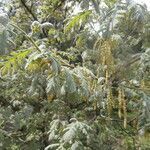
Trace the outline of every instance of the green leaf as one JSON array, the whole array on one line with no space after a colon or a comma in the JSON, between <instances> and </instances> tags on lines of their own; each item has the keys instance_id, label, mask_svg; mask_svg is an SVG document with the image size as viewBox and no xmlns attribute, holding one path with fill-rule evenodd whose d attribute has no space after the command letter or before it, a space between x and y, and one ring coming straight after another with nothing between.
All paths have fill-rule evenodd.
<instances>
[{"instance_id":1,"label":"green leaf","mask_svg":"<svg viewBox=\"0 0 150 150\"><path fill-rule=\"evenodd\" d=\"M65 85L66 91L66 92L70 93L74 93L76 90L76 84L71 73L69 72L70 71L66 69L65 73L66 77Z\"/></svg>"},{"instance_id":2,"label":"green leaf","mask_svg":"<svg viewBox=\"0 0 150 150\"><path fill-rule=\"evenodd\" d=\"M77 26L77 27L81 27L80 26L85 24L92 12L91 10L88 10L84 11L73 17L68 23L65 28L65 31L66 33L71 31L71 30Z\"/></svg>"}]
</instances>

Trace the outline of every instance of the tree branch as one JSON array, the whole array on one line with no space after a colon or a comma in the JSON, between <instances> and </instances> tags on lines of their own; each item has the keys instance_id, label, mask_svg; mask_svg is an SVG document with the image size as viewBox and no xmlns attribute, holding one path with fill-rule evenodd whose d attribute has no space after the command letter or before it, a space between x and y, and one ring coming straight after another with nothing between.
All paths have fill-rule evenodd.
<instances>
[{"instance_id":1,"label":"tree branch","mask_svg":"<svg viewBox=\"0 0 150 150\"><path fill-rule=\"evenodd\" d=\"M116 68L115 72L111 75L110 79L113 83L114 80L116 83L116 80L119 84L122 80L121 77L121 73L125 71L125 69L126 69L132 65L133 64L140 60L141 53L139 53L131 57L131 59L127 60L125 63L121 64L119 64Z\"/></svg>"},{"instance_id":2,"label":"tree branch","mask_svg":"<svg viewBox=\"0 0 150 150\"><path fill-rule=\"evenodd\" d=\"M100 12L98 4L95 0L91 0L92 3L97 14L98 13L100 16Z\"/></svg>"},{"instance_id":3,"label":"tree branch","mask_svg":"<svg viewBox=\"0 0 150 150\"><path fill-rule=\"evenodd\" d=\"M32 11L26 4L24 0L20 0L21 3L27 11L33 18L33 19L37 21L38 19L37 18Z\"/></svg>"}]
</instances>

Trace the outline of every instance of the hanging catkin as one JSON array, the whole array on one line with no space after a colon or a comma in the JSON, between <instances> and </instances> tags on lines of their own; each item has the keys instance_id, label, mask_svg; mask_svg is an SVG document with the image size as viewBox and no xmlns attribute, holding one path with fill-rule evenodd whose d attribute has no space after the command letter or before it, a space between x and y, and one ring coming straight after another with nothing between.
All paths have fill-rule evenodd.
<instances>
[{"instance_id":1,"label":"hanging catkin","mask_svg":"<svg viewBox=\"0 0 150 150\"><path fill-rule=\"evenodd\" d=\"M124 128L128 127L127 126L127 114L126 103L124 91L123 89L119 88L118 93L118 114L119 118L122 118L123 116L124 122Z\"/></svg>"},{"instance_id":2,"label":"hanging catkin","mask_svg":"<svg viewBox=\"0 0 150 150\"><path fill-rule=\"evenodd\" d=\"M122 116L122 110L121 112L122 106L122 92L121 88L119 88L118 95L118 115L120 119Z\"/></svg>"},{"instance_id":3,"label":"hanging catkin","mask_svg":"<svg viewBox=\"0 0 150 150\"><path fill-rule=\"evenodd\" d=\"M122 100L123 106L123 110L124 124L124 128L128 127L127 126L127 114L126 103L124 91L122 89Z\"/></svg>"},{"instance_id":4,"label":"hanging catkin","mask_svg":"<svg viewBox=\"0 0 150 150\"><path fill-rule=\"evenodd\" d=\"M145 87L145 83L143 78L141 81L141 86L139 87L144 88Z\"/></svg>"},{"instance_id":5,"label":"hanging catkin","mask_svg":"<svg viewBox=\"0 0 150 150\"><path fill-rule=\"evenodd\" d=\"M110 117L113 107L114 109L114 104L112 92L111 88L109 88L107 94L107 108L108 114Z\"/></svg>"}]
</instances>

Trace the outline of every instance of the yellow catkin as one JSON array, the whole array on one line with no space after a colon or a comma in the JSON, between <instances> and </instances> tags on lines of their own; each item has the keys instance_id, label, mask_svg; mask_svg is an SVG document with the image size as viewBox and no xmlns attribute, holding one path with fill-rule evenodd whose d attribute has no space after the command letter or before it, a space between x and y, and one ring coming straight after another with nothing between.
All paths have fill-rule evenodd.
<instances>
[{"instance_id":1,"label":"yellow catkin","mask_svg":"<svg viewBox=\"0 0 150 150\"><path fill-rule=\"evenodd\" d=\"M85 96L82 97L83 101L85 101L86 104L88 104L88 98Z\"/></svg>"},{"instance_id":2,"label":"yellow catkin","mask_svg":"<svg viewBox=\"0 0 150 150\"><path fill-rule=\"evenodd\" d=\"M118 96L118 115L120 119L122 116L122 111L121 113L122 105L122 91L119 87Z\"/></svg>"},{"instance_id":3,"label":"yellow catkin","mask_svg":"<svg viewBox=\"0 0 150 150\"><path fill-rule=\"evenodd\" d=\"M145 87L145 83L143 78L141 81L141 88L144 88Z\"/></svg>"},{"instance_id":4,"label":"yellow catkin","mask_svg":"<svg viewBox=\"0 0 150 150\"><path fill-rule=\"evenodd\" d=\"M112 107L115 108L115 103L112 91L112 89L110 89L111 101Z\"/></svg>"},{"instance_id":5,"label":"yellow catkin","mask_svg":"<svg viewBox=\"0 0 150 150\"><path fill-rule=\"evenodd\" d=\"M95 100L94 105L94 110L97 110L97 102Z\"/></svg>"},{"instance_id":6,"label":"yellow catkin","mask_svg":"<svg viewBox=\"0 0 150 150\"><path fill-rule=\"evenodd\" d=\"M114 107L113 96L112 97L112 92L111 88L109 88L107 94L107 108L108 114L110 117L113 107Z\"/></svg>"},{"instance_id":7,"label":"yellow catkin","mask_svg":"<svg viewBox=\"0 0 150 150\"><path fill-rule=\"evenodd\" d=\"M100 42L96 42L95 47L96 48L98 49L98 52L99 56L97 60L99 64L100 63L105 66L106 65L110 71L112 71L114 66L114 60L112 52L112 50L114 46L112 46L113 41L109 39L105 40L106 41L102 40Z\"/></svg>"},{"instance_id":8,"label":"yellow catkin","mask_svg":"<svg viewBox=\"0 0 150 150\"><path fill-rule=\"evenodd\" d=\"M124 127L126 130L127 126L127 117L125 117L124 120Z\"/></svg>"},{"instance_id":9,"label":"yellow catkin","mask_svg":"<svg viewBox=\"0 0 150 150\"><path fill-rule=\"evenodd\" d=\"M112 52L115 46L114 43L115 42L111 39L97 39L97 40L94 45L94 49L97 49L98 50L97 53L98 54L96 58L97 58L96 61L97 59L97 63L102 64L104 68L104 75L106 80L105 84L106 83L107 86L109 82L109 76L113 73L115 68L114 61L113 53Z\"/></svg>"},{"instance_id":10,"label":"yellow catkin","mask_svg":"<svg viewBox=\"0 0 150 150\"><path fill-rule=\"evenodd\" d=\"M119 118L122 118L122 116L124 120L123 121L124 128L128 127L127 126L127 112L126 103L124 91L123 89L119 88L118 95L118 104L119 102L118 109L118 114Z\"/></svg>"},{"instance_id":11,"label":"yellow catkin","mask_svg":"<svg viewBox=\"0 0 150 150\"><path fill-rule=\"evenodd\" d=\"M106 58L107 57L103 56L102 61L102 65L106 65Z\"/></svg>"},{"instance_id":12,"label":"yellow catkin","mask_svg":"<svg viewBox=\"0 0 150 150\"><path fill-rule=\"evenodd\" d=\"M49 94L47 97L48 101L51 102L53 101L54 95L53 94Z\"/></svg>"},{"instance_id":13,"label":"yellow catkin","mask_svg":"<svg viewBox=\"0 0 150 150\"><path fill-rule=\"evenodd\" d=\"M107 70L106 68L105 76L106 84L108 84L109 78L108 68Z\"/></svg>"},{"instance_id":14,"label":"yellow catkin","mask_svg":"<svg viewBox=\"0 0 150 150\"><path fill-rule=\"evenodd\" d=\"M104 42L103 42L102 46L100 48L101 53L100 54L100 58L104 63L104 59L105 61L104 65L107 65L108 69L112 71L113 68L111 67L114 65L114 61L112 53L112 49L111 42L113 41L108 40Z\"/></svg>"}]
</instances>

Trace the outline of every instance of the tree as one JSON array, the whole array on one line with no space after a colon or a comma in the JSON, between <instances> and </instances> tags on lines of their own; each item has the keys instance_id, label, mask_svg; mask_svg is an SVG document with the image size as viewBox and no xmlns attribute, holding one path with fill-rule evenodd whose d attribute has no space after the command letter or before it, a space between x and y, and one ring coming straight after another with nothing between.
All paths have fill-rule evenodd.
<instances>
[{"instance_id":1,"label":"tree","mask_svg":"<svg viewBox=\"0 0 150 150\"><path fill-rule=\"evenodd\" d=\"M149 33L149 11L142 5L136 4L131 1L115 0L112 1L108 0L103 1L95 0L82 1L48 0L38 1L14 0L7 6L9 11L0 15L0 23L2 27L1 38L1 53L0 70L1 74L0 83L0 101L1 109L0 124L1 128L0 132L1 146L2 149L52 149L56 150L77 149L97 150L102 149L135 149L140 148L144 150L149 148L149 123L150 125L149 110L150 106L149 99L149 70L150 66ZM81 10L76 14L73 12L77 6Z\"/></svg>"}]
</instances>

